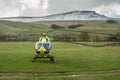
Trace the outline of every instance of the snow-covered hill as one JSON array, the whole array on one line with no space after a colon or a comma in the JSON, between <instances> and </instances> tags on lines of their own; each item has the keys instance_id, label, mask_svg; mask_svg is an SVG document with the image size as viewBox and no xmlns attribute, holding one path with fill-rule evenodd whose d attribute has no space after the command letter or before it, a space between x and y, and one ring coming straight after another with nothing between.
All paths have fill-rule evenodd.
<instances>
[{"instance_id":1,"label":"snow-covered hill","mask_svg":"<svg viewBox=\"0 0 120 80\"><path fill-rule=\"evenodd\" d=\"M63 14L58 14L47 16L44 18L51 20L88 20L101 19L106 19L107 17L103 15L97 13L93 11L71 11L73 12L61 13Z\"/></svg>"},{"instance_id":2,"label":"snow-covered hill","mask_svg":"<svg viewBox=\"0 0 120 80\"><path fill-rule=\"evenodd\" d=\"M6 20L13 21L28 22L42 21L51 20L58 20L56 21L61 20L105 20L109 18L105 16L97 13L94 11L72 11L70 12L57 14L51 15L40 17L11 17L1 18L0 20Z\"/></svg>"}]
</instances>

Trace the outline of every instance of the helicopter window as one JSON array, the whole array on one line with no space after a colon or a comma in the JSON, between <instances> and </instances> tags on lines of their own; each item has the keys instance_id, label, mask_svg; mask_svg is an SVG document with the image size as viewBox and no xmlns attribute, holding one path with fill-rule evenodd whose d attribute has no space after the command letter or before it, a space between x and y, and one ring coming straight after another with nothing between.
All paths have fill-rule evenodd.
<instances>
[{"instance_id":1,"label":"helicopter window","mask_svg":"<svg viewBox=\"0 0 120 80\"><path fill-rule=\"evenodd\" d=\"M43 42L43 45L46 50L50 50L51 48L51 44L49 42L45 42L44 44Z\"/></svg>"},{"instance_id":2,"label":"helicopter window","mask_svg":"<svg viewBox=\"0 0 120 80\"><path fill-rule=\"evenodd\" d=\"M37 42L35 46L35 49L39 49L42 45L42 43L41 42Z\"/></svg>"}]
</instances>

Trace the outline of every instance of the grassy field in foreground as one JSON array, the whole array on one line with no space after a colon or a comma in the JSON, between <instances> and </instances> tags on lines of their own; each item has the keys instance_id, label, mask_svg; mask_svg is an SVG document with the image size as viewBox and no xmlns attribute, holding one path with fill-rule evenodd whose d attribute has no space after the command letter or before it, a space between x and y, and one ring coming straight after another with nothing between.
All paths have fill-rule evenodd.
<instances>
[{"instance_id":1,"label":"grassy field in foreground","mask_svg":"<svg viewBox=\"0 0 120 80\"><path fill-rule=\"evenodd\" d=\"M51 53L55 56L56 60L56 62L54 63L50 63L48 59L37 60L36 62L32 63L31 60L34 55L34 46L35 42L0 42L0 72L79 72L96 71L113 70L119 70L120 68L120 48L118 47L102 47L98 48L86 47L74 44L61 42L54 42L52 43L53 47Z\"/></svg>"},{"instance_id":2,"label":"grassy field in foreground","mask_svg":"<svg viewBox=\"0 0 120 80\"><path fill-rule=\"evenodd\" d=\"M40 77L41 76L34 77L20 78L10 78L0 79L1 80L57 80L55 79L60 80L119 80L120 79L120 75L104 75L100 76L82 76L72 77L74 76L69 77L65 76L67 77L56 76L58 77L54 76L56 77L51 76L53 77L50 76L48 76Z\"/></svg>"},{"instance_id":3,"label":"grassy field in foreground","mask_svg":"<svg viewBox=\"0 0 120 80\"><path fill-rule=\"evenodd\" d=\"M0 80L57 80L55 79L60 80L119 80L120 78L120 74L113 74L116 73L115 70L120 70L120 48L118 47L101 47L99 48L87 47L74 44L61 42L52 42L53 47L52 48L52 53L55 57L56 58L56 62L54 63L50 63L48 59L43 59L35 61L37 62L32 63L31 60L34 55L34 46L35 42L0 42ZM107 72L109 73L101 73L96 75L96 71L109 71ZM83 76L74 76L74 74L74 73L83 74ZM63 73L69 73L73 74L72 76L66 75L61 73ZM18 73L27 73L27 75L21 74ZM57 75L53 72L58 73L60 73L60 74ZM36 73L40 73L42 75L37 75ZM29 76L29 72L33 74ZM91 74L89 75L85 74L87 73ZM112 70L114 73L110 72ZM46 75L48 73L51 75ZM53 73L54 74L53 75L51 74L49 73ZM10 73L12 72L13 74ZM19 74L14 74L17 73Z\"/></svg>"},{"instance_id":4,"label":"grassy field in foreground","mask_svg":"<svg viewBox=\"0 0 120 80\"><path fill-rule=\"evenodd\" d=\"M107 44L116 43L114 42L78 42L80 43L92 45L103 45Z\"/></svg>"}]
</instances>

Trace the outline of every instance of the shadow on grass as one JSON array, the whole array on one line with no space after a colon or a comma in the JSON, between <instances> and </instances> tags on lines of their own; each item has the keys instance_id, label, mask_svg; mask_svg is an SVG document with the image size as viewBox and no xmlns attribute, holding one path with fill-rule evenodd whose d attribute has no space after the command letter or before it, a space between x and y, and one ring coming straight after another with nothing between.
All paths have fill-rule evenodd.
<instances>
[{"instance_id":1,"label":"shadow on grass","mask_svg":"<svg viewBox=\"0 0 120 80\"><path fill-rule=\"evenodd\" d=\"M54 63L52 62L51 62L49 58L40 58L38 59L32 63Z\"/></svg>"}]
</instances>

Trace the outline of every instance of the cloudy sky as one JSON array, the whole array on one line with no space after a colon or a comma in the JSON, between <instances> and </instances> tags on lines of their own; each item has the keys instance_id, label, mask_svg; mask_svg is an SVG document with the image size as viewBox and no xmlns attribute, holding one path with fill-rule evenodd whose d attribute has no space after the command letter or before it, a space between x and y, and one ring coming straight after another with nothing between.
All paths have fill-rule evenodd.
<instances>
[{"instance_id":1,"label":"cloudy sky","mask_svg":"<svg viewBox=\"0 0 120 80\"><path fill-rule=\"evenodd\" d=\"M105 15L109 17L114 17L118 18L119 17L120 19L120 0L0 0L0 17L6 17L23 16L42 16L54 14L59 13L67 12L75 10L93 10L97 12L98 13Z\"/></svg>"}]
</instances>

